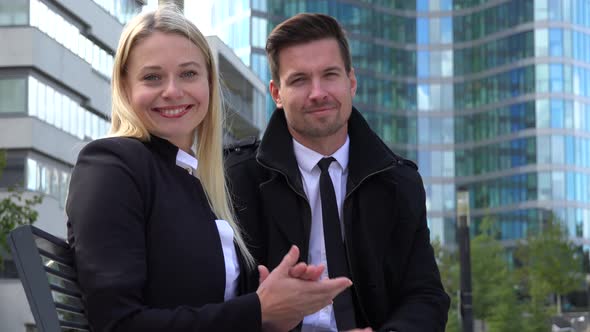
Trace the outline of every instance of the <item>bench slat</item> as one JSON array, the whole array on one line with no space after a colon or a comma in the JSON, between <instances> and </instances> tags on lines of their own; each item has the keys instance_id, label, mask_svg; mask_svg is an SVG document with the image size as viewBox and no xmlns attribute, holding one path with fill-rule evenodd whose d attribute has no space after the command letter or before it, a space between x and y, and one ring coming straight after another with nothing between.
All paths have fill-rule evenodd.
<instances>
[{"instance_id":1,"label":"bench slat","mask_svg":"<svg viewBox=\"0 0 590 332\"><path fill-rule=\"evenodd\" d=\"M49 283L49 286L51 290L56 292L71 296L73 297L80 298L82 297L82 294L78 292L71 290L55 285Z\"/></svg>"},{"instance_id":2,"label":"bench slat","mask_svg":"<svg viewBox=\"0 0 590 332\"><path fill-rule=\"evenodd\" d=\"M77 294L81 294L81 292L77 284L76 283L53 274L49 272L47 272L47 277L50 284L53 285L57 286L61 288L66 289L71 292Z\"/></svg>"},{"instance_id":3,"label":"bench slat","mask_svg":"<svg viewBox=\"0 0 590 332\"><path fill-rule=\"evenodd\" d=\"M51 293L53 300L56 305L58 303L77 308L79 308L79 310L84 310L84 306L82 301L81 298L72 296L58 292L52 290Z\"/></svg>"},{"instance_id":4,"label":"bench slat","mask_svg":"<svg viewBox=\"0 0 590 332\"><path fill-rule=\"evenodd\" d=\"M79 313L59 308L57 308L56 311L60 322L64 322L77 324L81 326L88 325L88 322L84 314Z\"/></svg>"},{"instance_id":5,"label":"bench slat","mask_svg":"<svg viewBox=\"0 0 590 332\"><path fill-rule=\"evenodd\" d=\"M65 265L48 257L41 255L41 258L44 265L46 271L51 270L53 274L59 275L64 278L75 281L77 281L77 277L75 269L73 267Z\"/></svg>"}]
</instances>

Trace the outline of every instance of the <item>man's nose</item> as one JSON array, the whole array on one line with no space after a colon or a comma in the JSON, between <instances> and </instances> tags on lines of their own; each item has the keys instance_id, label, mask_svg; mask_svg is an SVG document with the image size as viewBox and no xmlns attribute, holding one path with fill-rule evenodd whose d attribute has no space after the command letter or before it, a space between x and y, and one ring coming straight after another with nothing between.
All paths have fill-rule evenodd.
<instances>
[{"instance_id":1,"label":"man's nose","mask_svg":"<svg viewBox=\"0 0 590 332\"><path fill-rule=\"evenodd\" d=\"M312 81L310 94L308 98L315 100L320 100L324 99L327 95L327 93L323 84L321 80L319 79L313 79Z\"/></svg>"}]
</instances>

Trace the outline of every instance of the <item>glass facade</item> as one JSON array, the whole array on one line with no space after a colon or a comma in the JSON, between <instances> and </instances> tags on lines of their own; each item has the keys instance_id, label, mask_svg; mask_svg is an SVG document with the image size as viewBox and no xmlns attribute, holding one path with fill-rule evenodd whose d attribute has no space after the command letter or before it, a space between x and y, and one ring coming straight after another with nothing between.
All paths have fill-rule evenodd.
<instances>
[{"instance_id":1,"label":"glass facade","mask_svg":"<svg viewBox=\"0 0 590 332\"><path fill-rule=\"evenodd\" d=\"M109 130L110 122L104 116L90 111L58 88L43 82L33 76L23 76L18 77L0 78L0 114L20 114L33 116L45 122L82 140L95 139L105 136Z\"/></svg>"},{"instance_id":2,"label":"glass facade","mask_svg":"<svg viewBox=\"0 0 590 332\"><path fill-rule=\"evenodd\" d=\"M136 0L92 0L97 4L106 11L117 19L121 24L125 24L132 18L140 12L143 6Z\"/></svg>"},{"instance_id":3,"label":"glass facade","mask_svg":"<svg viewBox=\"0 0 590 332\"><path fill-rule=\"evenodd\" d=\"M58 200L60 207L64 207L69 186L69 181L71 173L70 169L64 169L57 167L48 164L30 157L27 157L25 167L26 180L25 181L25 187L27 190L36 191L52 197Z\"/></svg>"},{"instance_id":4,"label":"glass facade","mask_svg":"<svg viewBox=\"0 0 590 332\"><path fill-rule=\"evenodd\" d=\"M28 86L27 92L28 100L28 107L26 111L28 115L33 116L68 133L81 139L96 139L106 135L110 127L110 122L105 118L94 113L80 105L80 103L54 88L50 85L44 83L32 76L28 76L27 80Z\"/></svg>"},{"instance_id":5,"label":"glass facade","mask_svg":"<svg viewBox=\"0 0 590 332\"><path fill-rule=\"evenodd\" d=\"M81 32L81 24L74 19L60 12L55 8L49 6L44 2L40 0L0 0L0 26L24 26L29 25L35 27L81 58L88 63L98 72L108 78L112 76L113 58L114 52L104 48L89 38Z\"/></svg>"},{"instance_id":6,"label":"glass facade","mask_svg":"<svg viewBox=\"0 0 590 332\"><path fill-rule=\"evenodd\" d=\"M30 0L30 25L36 27L91 65L96 70L103 75L110 78L112 74L113 61L113 55L109 52L102 48L82 34L76 26L61 15L57 13L42 2L38 0Z\"/></svg>"},{"instance_id":7,"label":"glass facade","mask_svg":"<svg viewBox=\"0 0 590 332\"><path fill-rule=\"evenodd\" d=\"M498 223L502 239L510 240L523 237L549 215L558 216L568 228L570 236L586 242L590 239L590 145L590 3L586 1L564 0L513 0L505 1L459 0L374 1L242 0L237 8L230 9L235 1L215 1L212 24L215 30L266 83L270 77L264 53L264 40L274 26L289 16L302 12L322 12L336 17L347 31L359 85L355 103L372 127L395 152L417 162L425 182L431 234L445 242L454 242L455 192L461 186L471 191L471 208L476 232L480 219L490 214ZM238 32L249 33L250 39L242 40ZM272 112L274 104L268 100L268 113ZM234 16L226 14L234 9Z\"/></svg>"},{"instance_id":8,"label":"glass facade","mask_svg":"<svg viewBox=\"0 0 590 332\"><path fill-rule=\"evenodd\" d=\"M0 76L0 113L23 114L33 116L80 139L95 139L103 136L108 132L109 122L100 112L94 112L82 106L80 101L74 100L65 90L62 86L58 87L48 81L44 81L30 74L12 74L2 72ZM98 73L102 74L106 80L110 78L112 72L113 60L112 51L101 47L82 33L82 24L52 5L40 0L0 0L0 25L11 26L25 25L33 26L85 61ZM110 1L126 8L132 6L116 1ZM109 1L98 1L104 5ZM137 1L127 1L135 5Z\"/></svg>"},{"instance_id":9,"label":"glass facade","mask_svg":"<svg viewBox=\"0 0 590 332\"><path fill-rule=\"evenodd\" d=\"M0 0L0 26L13 25L28 25L28 16L29 0Z\"/></svg>"}]
</instances>

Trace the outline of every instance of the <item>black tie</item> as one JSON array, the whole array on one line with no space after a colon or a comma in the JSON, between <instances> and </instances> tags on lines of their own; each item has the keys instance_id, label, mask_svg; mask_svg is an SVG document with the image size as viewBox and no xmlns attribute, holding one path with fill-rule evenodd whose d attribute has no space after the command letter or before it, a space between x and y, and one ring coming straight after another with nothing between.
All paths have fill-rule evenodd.
<instances>
[{"instance_id":1,"label":"black tie","mask_svg":"<svg viewBox=\"0 0 590 332\"><path fill-rule=\"evenodd\" d=\"M348 268L344 243L340 226L340 221L334 188L328 170L331 163L336 160L332 157L324 158L317 163L321 171L320 180L320 192L322 212L323 227L329 277L332 278L344 276L350 278ZM333 300L333 307L338 329L340 331L352 329L356 327L351 288L347 288Z\"/></svg>"}]
</instances>

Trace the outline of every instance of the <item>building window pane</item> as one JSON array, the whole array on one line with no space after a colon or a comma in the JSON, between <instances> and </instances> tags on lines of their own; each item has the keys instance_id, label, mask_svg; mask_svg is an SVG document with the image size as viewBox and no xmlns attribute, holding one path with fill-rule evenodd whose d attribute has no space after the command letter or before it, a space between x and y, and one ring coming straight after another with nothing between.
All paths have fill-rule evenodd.
<instances>
[{"instance_id":1,"label":"building window pane","mask_svg":"<svg viewBox=\"0 0 590 332\"><path fill-rule=\"evenodd\" d=\"M0 26L13 25L28 25L28 0L0 0Z\"/></svg>"},{"instance_id":2,"label":"building window pane","mask_svg":"<svg viewBox=\"0 0 590 332\"><path fill-rule=\"evenodd\" d=\"M0 113L26 113L26 96L27 78L10 78L8 79L0 79Z\"/></svg>"},{"instance_id":3,"label":"building window pane","mask_svg":"<svg viewBox=\"0 0 590 332\"><path fill-rule=\"evenodd\" d=\"M45 107L47 107L46 115L45 120L48 123L53 125L56 110L54 107L55 90L49 86L47 86L46 95L46 101L47 103Z\"/></svg>"},{"instance_id":4,"label":"building window pane","mask_svg":"<svg viewBox=\"0 0 590 332\"><path fill-rule=\"evenodd\" d=\"M46 96L47 89L46 85L40 82L39 81L38 87L37 108L37 115L41 120L45 120L47 111Z\"/></svg>"},{"instance_id":5,"label":"building window pane","mask_svg":"<svg viewBox=\"0 0 590 332\"><path fill-rule=\"evenodd\" d=\"M39 185L39 176L37 163L34 159L27 158L26 171L27 180L26 181L26 188L29 190L37 190Z\"/></svg>"},{"instance_id":6,"label":"building window pane","mask_svg":"<svg viewBox=\"0 0 590 332\"><path fill-rule=\"evenodd\" d=\"M429 42L429 22L427 18L418 18L417 21L417 44L428 44Z\"/></svg>"},{"instance_id":7,"label":"building window pane","mask_svg":"<svg viewBox=\"0 0 590 332\"><path fill-rule=\"evenodd\" d=\"M38 88L39 82L34 77L30 76L28 78L28 114L32 116L37 116L37 108Z\"/></svg>"}]
</instances>

